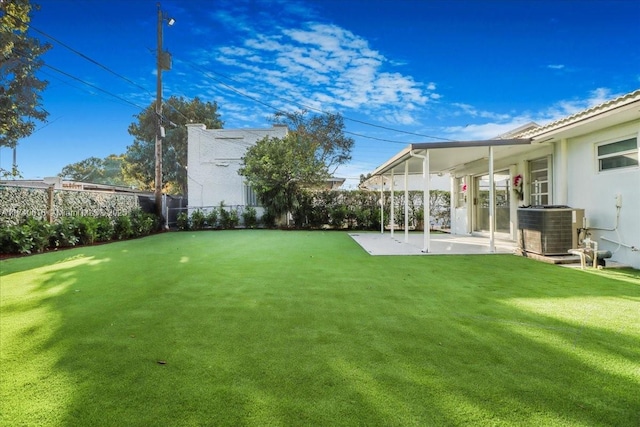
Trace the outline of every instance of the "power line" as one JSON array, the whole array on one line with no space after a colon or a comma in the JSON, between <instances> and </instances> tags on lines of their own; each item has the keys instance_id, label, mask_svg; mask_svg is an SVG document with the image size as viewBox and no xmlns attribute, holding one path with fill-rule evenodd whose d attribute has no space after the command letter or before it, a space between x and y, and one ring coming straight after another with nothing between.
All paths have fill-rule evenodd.
<instances>
[{"instance_id":1,"label":"power line","mask_svg":"<svg viewBox=\"0 0 640 427\"><path fill-rule=\"evenodd\" d=\"M446 138L423 134L397 129L360 120L342 115L345 120L385 130L411 135L446 141L453 141L453 140ZM287 99L271 94L270 96L285 102L296 105L305 109L323 114L327 113L320 109ZM256 99L256 98L242 93L232 88L218 79L211 77L213 80L217 81L241 95L253 100L279 112L283 112L274 107ZM202 71L208 74L214 74L237 83L241 83L230 76L211 70L204 70ZM365 135L354 134L367 138L379 140L387 142L393 142L405 144L407 142L402 142L365 136ZM195 67L202 69L202 67L189 61L183 61Z\"/></svg>"},{"instance_id":2,"label":"power line","mask_svg":"<svg viewBox=\"0 0 640 427\"><path fill-rule=\"evenodd\" d=\"M118 95L114 94L91 83L85 81L80 78L66 72L50 65L46 63L42 65L54 71L73 79L79 82L95 89L108 95L120 100L137 108L144 111L146 108L136 104Z\"/></svg>"},{"instance_id":3,"label":"power line","mask_svg":"<svg viewBox=\"0 0 640 427\"><path fill-rule=\"evenodd\" d=\"M286 112L278 108L231 86L215 77L211 76L211 74L221 74L204 69L200 66L190 61L183 61L194 68L198 69L207 77L243 97L247 98L276 112L286 115ZM410 144L407 142L374 137L354 132L343 130L344 133L363 138L392 143L405 145ZM275 97L281 100L286 101L299 106L305 107L304 105L281 98ZM312 110L324 113L322 110L314 109ZM376 127L378 125L369 124ZM229 80L236 81L230 78L229 78ZM387 130L393 130L392 128Z\"/></svg>"},{"instance_id":4,"label":"power line","mask_svg":"<svg viewBox=\"0 0 640 427\"><path fill-rule=\"evenodd\" d=\"M151 95L148 89L142 86L128 78L116 72L107 66L95 60L47 33L33 26L29 23L25 23L22 19L10 13L5 11L6 14L24 25L28 26L32 30L48 38L82 58L96 65L119 78Z\"/></svg>"}]
</instances>

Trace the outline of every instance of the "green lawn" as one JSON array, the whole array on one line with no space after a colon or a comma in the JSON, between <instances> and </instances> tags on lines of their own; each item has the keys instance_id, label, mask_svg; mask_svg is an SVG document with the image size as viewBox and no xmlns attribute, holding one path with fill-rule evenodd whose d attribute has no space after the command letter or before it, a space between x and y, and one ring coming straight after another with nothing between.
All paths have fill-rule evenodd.
<instances>
[{"instance_id":1,"label":"green lawn","mask_svg":"<svg viewBox=\"0 0 640 427\"><path fill-rule=\"evenodd\" d=\"M0 269L0 426L199 426L203 425L256 426L326 425L407 426L478 425L640 426L640 272L631 270L584 271L568 269L510 255L371 257L342 232L244 231L168 233L141 239L2 261Z\"/></svg>"}]
</instances>

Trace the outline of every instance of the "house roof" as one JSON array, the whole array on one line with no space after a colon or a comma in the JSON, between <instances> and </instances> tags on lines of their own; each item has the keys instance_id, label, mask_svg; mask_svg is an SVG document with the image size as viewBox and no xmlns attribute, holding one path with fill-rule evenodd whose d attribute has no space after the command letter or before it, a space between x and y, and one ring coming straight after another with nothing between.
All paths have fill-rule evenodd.
<instances>
[{"instance_id":1,"label":"house roof","mask_svg":"<svg viewBox=\"0 0 640 427\"><path fill-rule=\"evenodd\" d=\"M490 146L493 151L494 161L498 161L502 158L535 149L534 145L559 138L567 138L633 120L640 120L640 89L542 126L533 123L529 123L508 133L491 140L438 142L411 144L373 171L373 176L394 172L403 174L405 161L411 174L422 173L422 156L429 150L430 173L449 172L457 167L488 159Z\"/></svg>"},{"instance_id":2,"label":"house roof","mask_svg":"<svg viewBox=\"0 0 640 427\"><path fill-rule=\"evenodd\" d=\"M532 139L493 139L491 140L463 141L455 141L411 144L375 170L372 175L386 174L392 171L396 173L404 173L404 163L408 164L409 174L422 174L423 157L429 150L429 167L430 173L441 173L448 172L459 166L471 163L478 160L489 159L489 147L493 148L494 159L498 160L503 157L511 156L519 152L531 150Z\"/></svg>"},{"instance_id":3,"label":"house roof","mask_svg":"<svg viewBox=\"0 0 640 427\"><path fill-rule=\"evenodd\" d=\"M640 118L640 89L631 92L613 99L578 112L572 115L559 119L545 125L528 129L513 136L519 138L530 138L537 140L544 138L562 131L567 131L580 125L581 128L579 132L583 134L591 130L584 127L590 122L595 126L602 128L602 123L596 123L594 122L609 119L612 125ZM563 135L564 138L572 135ZM615 118L612 117L615 112Z\"/></svg>"}]
</instances>

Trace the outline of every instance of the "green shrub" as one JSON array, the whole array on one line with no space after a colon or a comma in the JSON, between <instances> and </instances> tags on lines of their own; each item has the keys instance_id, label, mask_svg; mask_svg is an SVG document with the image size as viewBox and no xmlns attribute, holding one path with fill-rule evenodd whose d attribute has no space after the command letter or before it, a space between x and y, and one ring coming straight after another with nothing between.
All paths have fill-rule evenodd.
<instances>
[{"instance_id":1,"label":"green shrub","mask_svg":"<svg viewBox=\"0 0 640 427\"><path fill-rule=\"evenodd\" d=\"M206 225L207 225L212 228L216 228L218 224L218 211L215 207L206 214L205 219Z\"/></svg>"},{"instance_id":2,"label":"green shrub","mask_svg":"<svg viewBox=\"0 0 640 427\"><path fill-rule=\"evenodd\" d=\"M127 215L123 215L116 218L114 225L114 237L119 240L123 240L126 239L131 238L134 234L132 223L130 216Z\"/></svg>"},{"instance_id":3,"label":"green shrub","mask_svg":"<svg viewBox=\"0 0 640 427\"><path fill-rule=\"evenodd\" d=\"M33 247L33 240L29 229L24 225L10 225L2 229L2 234L0 238L2 242L2 250L4 253L17 254L15 253L24 254L30 254Z\"/></svg>"},{"instance_id":4,"label":"green shrub","mask_svg":"<svg viewBox=\"0 0 640 427\"><path fill-rule=\"evenodd\" d=\"M261 218L261 221L263 225L267 228L275 228L276 218L275 214L269 210L266 210L263 214Z\"/></svg>"},{"instance_id":5,"label":"green shrub","mask_svg":"<svg viewBox=\"0 0 640 427\"><path fill-rule=\"evenodd\" d=\"M231 206L229 210L225 209L224 200L220 204L220 224L222 228L227 229L231 229L236 227L239 223L239 217L237 211Z\"/></svg>"},{"instance_id":6,"label":"green shrub","mask_svg":"<svg viewBox=\"0 0 640 427\"><path fill-rule=\"evenodd\" d=\"M244 226L247 228L255 228L257 225L257 213L255 208L251 207L247 207L243 212L242 215Z\"/></svg>"},{"instance_id":7,"label":"green shrub","mask_svg":"<svg viewBox=\"0 0 640 427\"><path fill-rule=\"evenodd\" d=\"M99 217L95 219L97 223L96 234L96 241L103 242L108 241L113 239L114 235L114 229L113 222L107 217Z\"/></svg>"},{"instance_id":8,"label":"green shrub","mask_svg":"<svg viewBox=\"0 0 640 427\"><path fill-rule=\"evenodd\" d=\"M150 234L159 227L159 221L157 216L153 214L144 212L140 209L135 209L129 215L131 222L132 233L131 237L136 237L145 236Z\"/></svg>"},{"instance_id":9,"label":"green shrub","mask_svg":"<svg viewBox=\"0 0 640 427\"><path fill-rule=\"evenodd\" d=\"M93 244L96 240L98 231L98 222L96 218L92 217L77 217L77 234L79 241L82 245L89 245Z\"/></svg>"},{"instance_id":10,"label":"green shrub","mask_svg":"<svg viewBox=\"0 0 640 427\"><path fill-rule=\"evenodd\" d=\"M338 205L333 207L330 211L330 224L337 228L342 228L347 217L348 211L346 207L342 205Z\"/></svg>"},{"instance_id":11,"label":"green shrub","mask_svg":"<svg viewBox=\"0 0 640 427\"><path fill-rule=\"evenodd\" d=\"M199 209L197 209L191 213L191 228L195 230L200 230L204 229L206 221L205 216L205 214Z\"/></svg>"},{"instance_id":12,"label":"green shrub","mask_svg":"<svg viewBox=\"0 0 640 427\"><path fill-rule=\"evenodd\" d=\"M53 235L54 229L52 225L46 221L29 218L24 226L31 236L31 251L42 252L49 247L50 238Z\"/></svg>"},{"instance_id":13,"label":"green shrub","mask_svg":"<svg viewBox=\"0 0 640 427\"><path fill-rule=\"evenodd\" d=\"M52 225L43 220L28 218L22 224L5 226L0 229L0 251L3 253L9 253L30 254L34 252L42 252L50 246L50 240L54 233L54 229Z\"/></svg>"},{"instance_id":14,"label":"green shrub","mask_svg":"<svg viewBox=\"0 0 640 427\"><path fill-rule=\"evenodd\" d=\"M75 246L79 241L76 231L75 217L64 217L60 222L54 225L54 229L50 241L50 247L66 247Z\"/></svg>"},{"instance_id":15,"label":"green shrub","mask_svg":"<svg viewBox=\"0 0 640 427\"><path fill-rule=\"evenodd\" d=\"M178 213L176 221L177 221L177 228L182 231L189 230L189 218L187 212L181 212L179 213Z\"/></svg>"}]
</instances>

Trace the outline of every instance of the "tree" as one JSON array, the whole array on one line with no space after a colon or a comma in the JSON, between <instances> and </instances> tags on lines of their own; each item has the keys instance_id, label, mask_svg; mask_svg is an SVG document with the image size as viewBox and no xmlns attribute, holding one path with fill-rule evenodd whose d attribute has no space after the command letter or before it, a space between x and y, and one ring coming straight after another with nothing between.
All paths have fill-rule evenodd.
<instances>
[{"instance_id":1,"label":"tree","mask_svg":"<svg viewBox=\"0 0 640 427\"><path fill-rule=\"evenodd\" d=\"M327 171L332 174L339 165L346 163L351 160L351 149L353 148L354 140L344 135L344 121L342 116L338 114L325 113L321 115L315 115L307 118L307 110L291 113L277 113L271 121L275 124L285 125L290 129L299 137L301 143L307 145L314 150L315 157L326 166Z\"/></svg>"},{"instance_id":2,"label":"tree","mask_svg":"<svg viewBox=\"0 0 640 427\"><path fill-rule=\"evenodd\" d=\"M45 121L48 114L41 106L41 99L40 92L44 90L48 82L38 79L35 75L44 62L39 57L50 48L50 44L41 44L38 40L27 35L32 7L28 0L5 0L0 2L0 147L15 148L20 139L28 136L36 129L34 120Z\"/></svg>"},{"instance_id":3,"label":"tree","mask_svg":"<svg viewBox=\"0 0 640 427\"><path fill-rule=\"evenodd\" d=\"M355 141L344 136L344 124L341 115L327 113L309 118L305 117L306 112L275 116L273 122L279 124L285 124L292 130L283 138L264 138L248 149L242 160L242 165L239 172L252 187L263 206L273 215L280 216L288 212L294 212L300 203L304 190L315 187L331 176L332 169L350 160L350 151Z\"/></svg>"},{"instance_id":4,"label":"tree","mask_svg":"<svg viewBox=\"0 0 640 427\"><path fill-rule=\"evenodd\" d=\"M187 151L188 145L186 123L202 123L209 129L215 129L222 128L223 124L217 111L218 107L216 103L203 102L197 97L190 101L182 97L171 96L163 105L163 124L166 134L163 140L163 182L166 192L174 194L187 194ZM136 116L137 121L129 126L128 133L135 138L133 144L127 147L123 169L125 178L131 180L142 183L144 189L153 190L155 177L155 139L157 124L155 105L151 104L146 110Z\"/></svg>"},{"instance_id":5,"label":"tree","mask_svg":"<svg viewBox=\"0 0 640 427\"><path fill-rule=\"evenodd\" d=\"M138 187L140 183L124 178L122 169L124 162L124 156L112 154L103 159L93 157L65 166L58 176L76 181L87 182L98 184L134 187Z\"/></svg>"}]
</instances>

